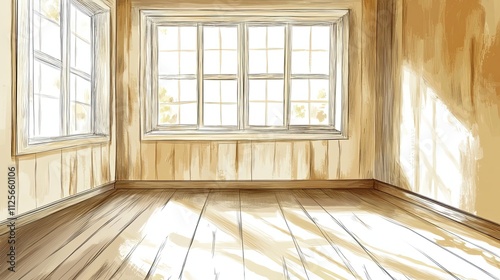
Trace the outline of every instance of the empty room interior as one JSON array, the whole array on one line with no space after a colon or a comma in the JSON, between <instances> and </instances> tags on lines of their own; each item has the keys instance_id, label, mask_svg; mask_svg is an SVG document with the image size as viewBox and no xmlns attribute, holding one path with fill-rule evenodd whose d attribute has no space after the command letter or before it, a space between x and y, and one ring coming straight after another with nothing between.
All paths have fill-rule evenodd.
<instances>
[{"instance_id":1,"label":"empty room interior","mask_svg":"<svg viewBox=\"0 0 500 280\"><path fill-rule=\"evenodd\" d=\"M446 279L500 279L500 2L496 0L184 0L5 0L0 15L0 279Z\"/></svg>"}]
</instances>

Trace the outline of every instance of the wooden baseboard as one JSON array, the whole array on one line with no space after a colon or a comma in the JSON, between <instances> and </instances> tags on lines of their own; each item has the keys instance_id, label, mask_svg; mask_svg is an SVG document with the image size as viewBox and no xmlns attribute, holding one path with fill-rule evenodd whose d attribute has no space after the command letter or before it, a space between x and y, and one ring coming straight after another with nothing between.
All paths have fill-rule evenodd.
<instances>
[{"instance_id":1,"label":"wooden baseboard","mask_svg":"<svg viewBox=\"0 0 500 280\"><path fill-rule=\"evenodd\" d=\"M27 212L11 217L6 220L0 222L0 235L7 233L10 229L6 226L13 220L15 220L16 227L22 226L45 217L56 212L76 204L95 196L109 192L110 195L115 187L115 182L113 181L108 183L89 190L84 191L80 193L64 198L43 206Z\"/></svg>"},{"instance_id":2,"label":"wooden baseboard","mask_svg":"<svg viewBox=\"0 0 500 280\"><path fill-rule=\"evenodd\" d=\"M308 180L285 180L281 181L277 180L269 181L153 181L131 180L121 180L116 182L115 186L117 189L136 188L154 188L177 189L302 189L325 188L330 188L334 189L343 188L373 188L373 179L360 179L358 180L318 180L314 181Z\"/></svg>"},{"instance_id":3,"label":"wooden baseboard","mask_svg":"<svg viewBox=\"0 0 500 280\"><path fill-rule=\"evenodd\" d=\"M405 189L376 180L374 180L374 189L399 198L436 213L440 215L476 230L484 234L500 240L500 225L496 223L479 217L464 211L442 203Z\"/></svg>"}]
</instances>

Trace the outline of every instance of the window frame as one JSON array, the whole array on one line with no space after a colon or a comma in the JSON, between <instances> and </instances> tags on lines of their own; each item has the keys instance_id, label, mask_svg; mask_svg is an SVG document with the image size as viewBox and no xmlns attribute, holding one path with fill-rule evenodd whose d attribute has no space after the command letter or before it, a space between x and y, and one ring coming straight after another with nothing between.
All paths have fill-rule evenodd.
<instances>
[{"instance_id":1,"label":"window frame","mask_svg":"<svg viewBox=\"0 0 500 280\"><path fill-rule=\"evenodd\" d=\"M111 6L107 1L97 0L60 0L61 56L60 60L61 82L61 92L60 101L63 105L60 125L63 136L47 137L30 137L30 119L33 113L29 107L30 99L34 98L34 82L33 78L35 57L40 56L34 48L34 0L18 0L15 9L17 35L13 41L14 49L16 53L16 76L14 77L16 86L14 98L16 106L13 106L13 134L15 138L13 149L13 155L22 155L87 144L110 142L110 100L111 78L110 74L111 52ZM69 123L70 73L77 72L83 72L73 68L69 60L70 56L70 39L71 33L69 19L71 4L75 5L80 11L90 16L92 33L91 40L92 63L90 74L84 74L91 77L91 132L86 134L70 134ZM43 59L39 61L50 66L54 66L48 60Z\"/></svg>"},{"instance_id":2,"label":"window frame","mask_svg":"<svg viewBox=\"0 0 500 280\"><path fill-rule=\"evenodd\" d=\"M282 139L292 140L299 139L348 139L348 59L349 25L348 18L349 10L246 10L177 10L140 10L141 63L140 68L141 124L141 140L259 140ZM222 126L214 127L203 126L203 88L204 74L201 78L203 63L203 43L198 43L198 70L195 76L198 82L198 124L190 127L176 126L158 126L157 98L158 94L156 88L158 81L157 63L151 63L157 61L157 26L190 25L198 26L197 40L202 42L202 25L236 25L238 29L238 71L236 75L238 83L238 125L229 130ZM291 61L291 41L289 29L292 25L329 25L332 29L330 52L335 58L330 61L330 69L337 70L329 73L330 84L329 113L334 123L330 126L306 125L290 125L290 89L292 78L290 65ZM285 69L283 74L284 86L284 126L251 126L248 119L249 101L248 86L250 77L258 74L249 74L249 57L247 26L272 26L281 25L285 27ZM311 78L318 76L311 74ZM293 74L297 76L308 76Z\"/></svg>"}]
</instances>

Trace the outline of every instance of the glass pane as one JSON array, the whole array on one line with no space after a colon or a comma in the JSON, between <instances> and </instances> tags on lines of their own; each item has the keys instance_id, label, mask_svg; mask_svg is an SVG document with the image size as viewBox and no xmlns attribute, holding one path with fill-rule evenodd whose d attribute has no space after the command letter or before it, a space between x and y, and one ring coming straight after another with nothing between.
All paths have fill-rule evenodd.
<instances>
[{"instance_id":1,"label":"glass pane","mask_svg":"<svg viewBox=\"0 0 500 280\"><path fill-rule=\"evenodd\" d=\"M221 125L221 114L220 105L218 104L205 104L204 107L204 123L206 126L210 126Z\"/></svg>"},{"instance_id":2,"label":"glass pane","mask_svg":"<svg viewBox=\"0 0 500 280\"><path fill-rule=\"evenodd\" d=\"M197 47L197 28L195 27L179 27L180 35L179 33L180 39L180 49L183 50L189 50L196 51Z\"/></svg>"},{"instance_id":3,"label":"glass pane","mask_svg":"<svg viewBox=\"0 0 500 280\"><path fill-rule=\"evenodd\" d=\"M91 48L89 43L72 34L71 37L71 67L75 68L88 74L92 73L91 72L92 58Z\"/></svg>"},{"instance_id":4,"label":"glass pane","mask_svg":"<svg viewBox=\"0 0 500 280\"><path fill-rule=\"evenodd\" d=\"M237 81L233 80L235 81L220 81L221 97L221 101L224 102L228 102L237 103Z\"/></svg>"},{"instance_id":5,"label":"glass pane","mask_svg":"<svg viewBox=\"0 0 500 280\"><path fill-rule=\"evenodd\" d=\"M161 125L174 125L179 124L179 107L178 105L166 104L160 103L159 105L158 124Z\"/></svg>"},{"instance_id":6,"label":"glass pane","mask_svg":"<svg viewBox=\"0 0 500 280\"><path fill-rule=\"evenodd\" d=\"M294 101L308 101L309 99L309 80L305 79L292 79L291 90L291 100Z\"/></svg>"},{"instance_id":7,"label":"glass pane","mask_svg":"<svg viewBox=\"0 0 500 280\"><path fill-rule=\"evenodd\" d=\"M237 34L237 28L235 27L221 27L220 30L221 38L221 42L222 44L221 48L227 50L237 50L237 41L238 43Z\"/></svg>"},{"instance_id":8,"label":"glass pane","mask_svg":"<svg viewBox=\"0 0 500 280\"><path fill-rule=\"evenodd\" d=\"M59 23L60 21L60 1L58 0L40 0L40 1L39 5L34 5L35 10L39 12L46 18L52 21ZM33 1L36 2L38 1Z\"/></svg>"},{"instance_id":9,"label":"glass pane","mask_svg":"<svg viewBox=\"0 0 500 280\"><path fill-rule=\"evenodd\" d=\"M197 68L197 56L196 52L192 51L181 51L180 54L180 64L179 62L180 68L180 74L196 74Z\"/></svg>"},{"instance_id":10,"label":"glass pane","mask_svg":"<svg viewBox=\"0 0 500 280\"><path fill-rule=\"evenodd\" d=\"M266 70L267 64L267 58L266 51L264 50L250 50L249 53L249 73L252 74L263 73L267 73L267 68Z\"/></svg>"},{"instance_id":11,"label":"glass pane","mask_svg":"<svg viewBox=\"0 0 500 280\"><path fill-rule=\"evenodd\" d=\"M268 32L267 37L268 35L267 47L270 49L276 48L283 49L284 47L285 31L285 27L283 26L277 26L275 27L268 27Z\"/></svg>"},{"instance_id":12,"label":"glass pane","mask_svg":"<svg viewBox=\"0 0 500 280\"><path fill-rule=\"evenodd\" d=\"M238 63L237 56L237 52L235 51L229 51L225 50L221 52L221 66L220 73L223 74L236 74L237 72L237 67Z\"/></svg>"},{"instance_id":13,"label":"glass pane","mask_svg":"<svg viewBox=\"0 0 500 280\"><path fill-rule=\"evenodd\" d=\"M312 51L311 54L311 73L318 74L329 74L329 68L330 64L329 57L329 52L327 51Z\"/></svg>"},{"instance_id":14,"label":"glass pane","mask_svg":"<svg viewBox=\"0 0 500 280\"><path fill-rule=\"evenodd\" d=\"M161 103L169 103L178 102L179 100L179 84L178 80L164 80L160 79L158 85L158 102Z\"/></svg>"},{"instance_id":15,"label":"glass pane","mask_svg":"<svg viewBox=\"0 0 500 280\"><path fill-rule=\"evenodd\" d=\"M91 17L85 13L75 6L71 4L71 17L70 21L71 29L72 34L76 35L86 42L90 42L92 30L91 27Z\"/></svg>"},{"instance_id":16,"label":"glass pane","mask_svg":"<svg viewBox=\"0 0 500 280\"><path fill-rule=\"evenodd\" d=\"M181 103L179 112L180 118L180 124L191 125L196 125L197 123L197 103L190 103L186 104L182 104Z\"/></svg>"},{"instance_id":17,"label":"glass pane","mask_svg":"<svg viewBox=\"0 0 500 280\"><path fill-rule=\"evenodd\" d=\"M236 126L237 124L237 104L223 104L222 107L222 125L229 126Z\"/></svg>"},{"instance_id":18,"label":"glass pane","mask_svg":"<svg viewBox=\"0 0 500 280\"><path fill-rule=\"evenodd\" d=\"M328 26L313 26L312 28L311 43L311 49L314 50L329 50L330 46L330 27Z\"/></svg>"},{"instance_id":19,"label":"glass pane","mask_svg":"<svg viewBox=\"0 0 500 280\"><path fill-rule=\"evenodd\" d=\"M204 58L203 56L204 64L204 73L207 74L220 74L221 70L220 57L220 51L216 50L218 51L209 50L204 52Z\"/></svg>"},{"instance_id":20,"label":"glass pane","mask_svg":"<svg viewBox=\"0 0 500 280\"><path fill-rule=\"evenodd\" d=\"M61 39L60 26L57 24L49 20L42 17L40 20L40 28L34 31L39 33L40 43L40 48L35 50L40 51L53 57L57 59L61 59ZM34 48L38 47L36 44ZM34 26L37 27L37 25Z\"/></svg>"},{"instance_id":21,"label":"glass pane","mask_svg":"<svg viewBox=\"0 0 500 280\"><path fill-rule=\"evenodd\" d=\"M91 106L75 102L71 102L70 111L70 134L85 134L91 132Z\"/></svg>"},{"instance_id":22,"label":"glass pane","mask_svg":"<svg viewBox=\"0 0 500 280\"><path fill-rule=\"evenodd\" d=\"M161 52L159 53L158 62L158 70L160 75L172 75L179 74L180 67L179 66L179 53L177 52Z\"/></svg>"},{"instance_id":23,"label":"glass pane","mask_svg":"<svg viewBox=\"0 0 500 280\"><path fill-rule=\"evenodd\" d=\"M267 40L266 27L249 27L248 30L249 49L266 49L267 44Z\"/></svg>"},{"instance_id":24,"label":"glass pane","mask_svg":"<svg viewBox=\"0 0 500 280\"><path fill-rule=\"evenodd\" d=\"M203 45L205 50L219 50L220 48L220 39L219 28L217 27L203 27Z\"/></svg>"},{"instance_id":25,"label":"glass pane","mask_svg":"<svg viewBox=\"0 0 500 280\"><path fill-rule=\"evenodd\" d=\"M61 136L60 126L61 114L61 103L59 98L54 98L42 96L39 96L37 105L35 101L35 106L39 106L38 110L38 115L35 115L35 125L38 125L38 129L34 130L39 133L35 136L42 137L52 137Z\"/></svg>"},{"instance_id":26,"label":"glass pane","mask_svg":"<svg viewBox=\"0 0 500 280\"><path fill-rule=\"evenodd\" d=\"M295 74L306 74L310 73L310 56L309 58L310 52L308 51L292 51L292 73Z\"/></svg>"},{"instance_id":27,"label":"glass pane","mask_svg":"<svg viewBox=\"0 0 500 280\"><path fill-rule=\"evenodd\" d=\"M71 93L70 100L72 101L76 101L90 105L91 103L91 82L78 76L73 74L71 74L70 81Z\"/></svg>"},{"instance_id":28,"label":"glass pane","mask_svg":"<svg viewBox=\"0 0 500 280\"><path fill-rule=\"evenodd\" d=\"M55 98L59 98L61 94L60 88L61 84L61 70L48 65L44 63L38 62L35 58L34 69L34 79L39 81L34 84L34 93L36 94L38 93L44 95L51 96Z\"/></svg>"},{"instance_id":29,"label":"glass pane","mask_svg":"<svg viewBox=\"0 0 500 280\"><path fill-rule=\"evenodd\" d=\"M283 73L284 71L284 51L282 50L269 50L267 55L268 59L268 67L267 72L270 73Z\"/></svg>"},{"instance_id":30,"label":"glass pane","mask_svg":"<svg viewBox=\"0 0 500 280\"><path fill-rule=\"evenodd\" d=\"M266 124L266 113L265 115L266 109L266 103L264 102L250 102L249 107L249 125L254 126L265 126Z\"/></svg>"},{"instance_id":31,"label":"glass pane","mask_svg":"<svg viewBox=\"0 0 500 280\"><path fill-rule=\"evenodd\" d=\"M283 89L284 85L284 81L282 80L268 80L267 83L267 100L272 101L283 101L284 97Z\"/></svg>"},{"instance_id":32,"label":"glass pane","mask_svg":"<svg viewBox=\"0 0 500 280\"><path fill-rule=\"evenodd\" d=\"M266 80L250 80L249 83L249 100L252 101L265 101L266 99Z\"/></svg>"},{"instance_id":33,"label":"glass pane","mask_svg":"<svg viewBox=\"0 0 500 280\"><path fill-rule=\"evenodd\" d=\"M221 99L220 98L220 81L216 81L206 80L204 83L203 93L204 97L204 102L215 102L219 103Z\"/></svg>"},{"instance_id":34,"label":"glass pane","mask_svg":"<svg viewBox=\"0 0 500 280\"><path fill-rule=\"evenodd\" d=\"M329 81L327 80L310 80L310 98L311 100L315 100L328 101L329 99Z\"/></svg>"},{"instance_id":35,"label":"glass pane","mask_svg":"<svg viewBox=\"0 0 500 280\"><path fill-rule=\"evenodd\" d=\"M159 51L172 50L178 50L179 48L179 32L178 27L165 26L162 26L158 27L158 43ZM189 36L186 36L185 40L189 38Z\"/></svg>"},{"instance_id":36,"label":"glass pane","mask_svg":"<svg viewBox=\"0 0 500 280\"><path fill-rule=\"evenodd\" d=\"M267 106L267 114L266 125L271 126L283 126L284 123L283 118L283 103L268 103Z\"/></svg>"},{"instance_id":37,"label":"glass pane","mask_svg":"<svg viewBox=\"0 0 500 280\"><path fill-rule=\"evenodd\" d=\"M309 104L305 103L291 102L291 117L290 124L293 125L309 125Z\"/></svg>"},{"instance_id":38,"label":"glass pane","mask_svg":"<svg viewBox=\"0 0 500 280\"><path fill-rule=\"evenodd\" d=\"M311 103L310 115L310 119L311 125L328 125L328 104L326 103Z\"/></svg>"},{"instance_id":39,"label":"glass pane","mask_svg":"<svg viewBox=\"0 0 500 280\"><path fill-rule=\"evenodd\" d=\"M292 39L292 50L309 50L310 48L311 38L310 34L311 28L310 26L292 26L292 35L291 33Z\"/></svg>"},{"instance_id":40,"label":"glass pane","mask_svg":"<svg viewBox=\"0 0 500 280\"><path fill-rule=\"evenodd\" d=\"M180 80L180 100L181 102L186 101L197 101L197 81L195 80Z\"/></svg>"}]
</instances>

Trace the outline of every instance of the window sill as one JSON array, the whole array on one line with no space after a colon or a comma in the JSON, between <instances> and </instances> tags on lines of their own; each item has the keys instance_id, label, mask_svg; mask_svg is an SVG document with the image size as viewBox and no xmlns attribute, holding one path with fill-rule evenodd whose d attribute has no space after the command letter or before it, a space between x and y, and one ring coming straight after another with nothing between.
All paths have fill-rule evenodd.
<instances>
[{"instance_id":1,"label":"window sill","mask_svg":"<svg viewBox=\"0 0 500 280\"><path fill-rule=\"evenodd\" d=\"M50 141L40 141L26 145L25 147L18 147L16 155L22 155L38 153L54 150L79 146L95 144L106 143L110 141L110 137L105 135L79 135L77 136L72 136L58 139L54 139Z\"/></svg>"},{"instance_id":2,"label":"window sill","mask_svg":"<svg viewBox=\"0 0 500 280\"><path fill-rule=\"evenodd\" d=\"M282 132L278 131L198 131L183 132L177 131L154 131L148 132L142 135L142 140L147 141L163 140L202 141L212 141L253 140L332 140L346 140L348 139L347 135L341 133L339 130L330 130L293 131Z\"/></svg>"}]
</instances>

